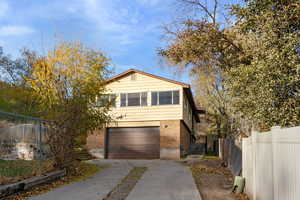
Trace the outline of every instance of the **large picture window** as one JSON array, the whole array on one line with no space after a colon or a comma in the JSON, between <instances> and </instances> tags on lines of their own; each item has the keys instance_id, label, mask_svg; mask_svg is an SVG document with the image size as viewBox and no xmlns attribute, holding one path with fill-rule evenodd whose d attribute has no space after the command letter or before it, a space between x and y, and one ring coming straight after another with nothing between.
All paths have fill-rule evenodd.
<instances>
[{"instance_id":1,"label":"large picture window","mask_svg":"<svg viewBox=\"0 0 300 200\"><path fill-rule=\"evenodd\" d=\"M143 92L141 93L122 93L121 96L121 107L132 106L147 106L147 92Z\"/></svg>"},{"instance_id":2,"label":"large picture window","mask_svg":"<svg viewBox=\"0 0 300 200\"><path fill-rule=\"evenodd\" d=\"M154 105L172 105L179 104L179 91L163 91L159 92L152 92L151 95L151 104Z\"/></svg>"}]
</instances>

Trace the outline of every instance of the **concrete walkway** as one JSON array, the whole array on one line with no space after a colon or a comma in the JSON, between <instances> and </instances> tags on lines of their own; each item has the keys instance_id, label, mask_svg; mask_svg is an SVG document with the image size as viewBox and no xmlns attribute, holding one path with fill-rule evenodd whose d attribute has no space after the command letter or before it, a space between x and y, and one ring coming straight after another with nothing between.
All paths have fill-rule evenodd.
<instances>
[{"instance_id":1,"label":"concrete walkway","mask_svg":"<svg viewBox=\"0 0 300 200\"><path fill-rule=\"evenodd\" d=\"M201 200L201 198L191 173L189 169L175 161L167 161L162 160L147 164L148 170L139 181L135 187L130 193L126 200L189 200Z\"/></svg>"},{"instance_id":2,"label":"concrete walkway","mask_svg":"<svg viewBox=\"0 0 300 200\"><path fill-rule=\"evenodd\" d=\"M106 197L107 194L127 175L132 168L126 164L121 165L117 163L110 163L110 166L104 169L103 169L92 177L85 180L66 185L62 186L42 195L30 198L32 200L101 200Z\"/></svg>"}]
</instances>

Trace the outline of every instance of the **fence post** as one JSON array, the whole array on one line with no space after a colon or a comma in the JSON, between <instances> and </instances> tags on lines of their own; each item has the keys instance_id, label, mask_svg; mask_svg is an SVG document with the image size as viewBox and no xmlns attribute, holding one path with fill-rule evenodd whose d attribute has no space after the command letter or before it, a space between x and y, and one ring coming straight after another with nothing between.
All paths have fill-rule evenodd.
<instances>
[{"instance_id":1,"label":"fence post","mask_svg":"<svg viewBox=\"0 0 300 200\"><path fill-rule=\"evenodd\" d=\"M219 140L219 158L223 159L223 149L224 151L223 147L224 149L223 139L221 138L219 138L218 142Z\"/></svg>"},{"instance_id":2,"label":"fence post","mask_svg":"<svg viewBox=\"0 0 300 200\"><path fill-rule=\"evenodd\" d=\"M253 200L257 200L257 187L256 189L257 182L256 177L257 179L257 172L256 174L257 168L256 170L257 164L256 166L257 156L257 152L258 146L257 148L258 144L257 146L258 140L258 134L260 134L256 131L253 131L251 136L252 142L251 140L252 144L252 153L253 157L252 155L253 161L252 159L253 180Z\"/></svg>"},{"instance_id":3,"label":"fence post","mask_svg":"<svg viewBox=\"0 0 300 200\"><path fill-rule=\"evenodd\" d=\"M273 161L272 165L273 175L273 198L274 200L278 200L278 177L276 176L277 164L276 153L278 146L277 146L278 141L277 136L278 138L278 133L280 133L280 126L275 126L271 128L272 140L272 155Z\"/></svg>"}]
</instances>

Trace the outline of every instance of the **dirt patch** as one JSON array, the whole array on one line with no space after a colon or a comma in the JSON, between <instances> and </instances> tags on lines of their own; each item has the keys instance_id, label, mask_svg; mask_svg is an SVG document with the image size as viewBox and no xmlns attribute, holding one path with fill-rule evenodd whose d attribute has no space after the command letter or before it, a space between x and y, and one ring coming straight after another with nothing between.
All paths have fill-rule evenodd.
<instances>
[{"instance_id":1,"label":"dirt patch","mask_svg":"<svg viewBox=\"0 0 300 200\"><path fill-rule=\"evenodd\" d=\"M200 193L203 199L204 200L246 200L246 196L245 198L241 195L238 196L232 193L232 187L234 179L231 173L228 169L221 166L221 160L216 158L199 158L197 159L193 159L184 161L185 164L189 166L191 170L197 186Z\"/></svg>"}]
</instances>

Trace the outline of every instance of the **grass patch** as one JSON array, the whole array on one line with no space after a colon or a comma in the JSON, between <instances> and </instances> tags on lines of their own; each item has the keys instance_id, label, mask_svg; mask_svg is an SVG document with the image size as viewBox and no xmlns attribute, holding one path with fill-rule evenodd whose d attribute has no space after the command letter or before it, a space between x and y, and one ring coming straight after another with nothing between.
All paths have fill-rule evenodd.
<instances>
[{"instance_id":1,"label":"grass patch","mask_svg":"<svg viewBox=\"0 0 300 200\"><path fill-rule=\"evenodd\" d=\"M217 156L205 155L204 154L203 159L221 159Z\"/></svg>"},{"instance_id":2,"label":"grass patch","mask_svg":"<svg viewBox=\"0 0 300 200\"><path fill-rule=\"evenodd\" d=\"M84 162L80 162L79 166L76 169L78 175L77 176L69 177L71 179L68 181L72 182L81 181L79 180L84 180L92 176L99 171L104 168L105 168L105 166L101 166L89 163Z\"/></svg>"},{"instance_id":3,"label":"grass patch","mask_svg":"<svg viewBox=\"0 0 300 200\"><path fill-rule=\"evenodd\" d=\"M23 192L15 195L8 198L8 200L15 200L26 199L29 197L42 194L61 186L64 185L79 181L84 180L92 176L96 173L100 171L106 167L102 166L99 166L94 164L83 162L79 162L75 170L77 175L63 177L62 179L57 180L50 183L44 184L34 188L32 190Z\"/></svg>"},{"instance_id":4,"label":"grass patch","mask_svg":"<svg viewBox=\"0 0 300 200\"><path fill-rule=\"evenodd\" d=\"M49 172L53 170L53 163L51 160L41 161L36 161L16 160L0 160L0 184L4 184L17 181L34 176L40 175L44 173Z\"/></svg>"},{"instance_id":5,"label":"grass patch","mask_svg":"<svg viewBox=\"0 0 300 200\"><path fill-rule=\"evenodd\" d=\"M126 198L135 186L139 180L147 170L147 168L145 167L134 167L128 174L104 199L105 200L121 200L126 199Z\"/></svg>"}]
</instances>

